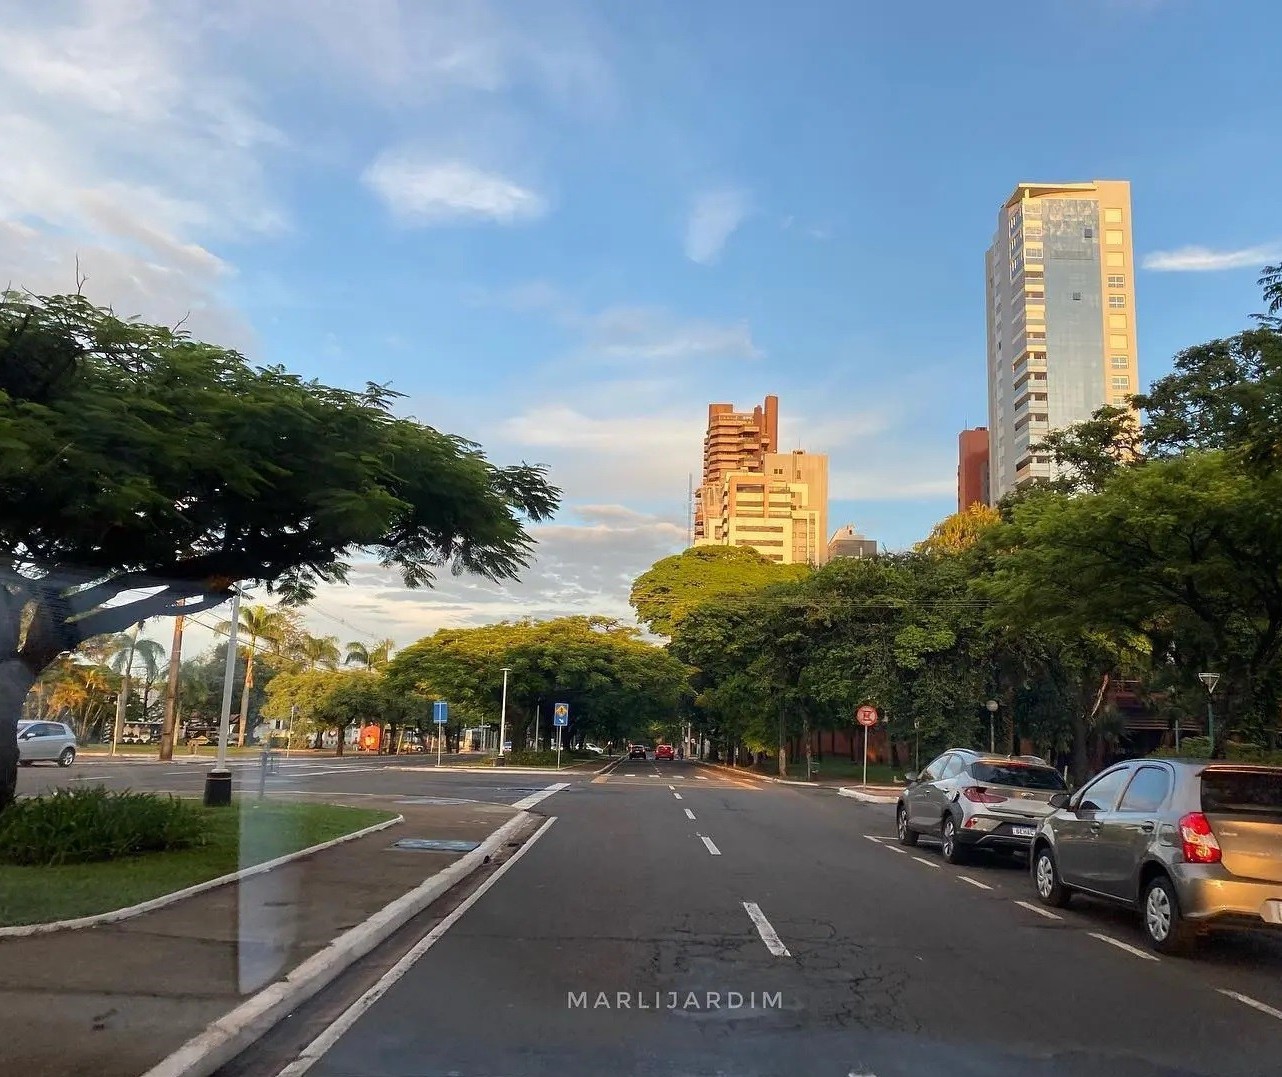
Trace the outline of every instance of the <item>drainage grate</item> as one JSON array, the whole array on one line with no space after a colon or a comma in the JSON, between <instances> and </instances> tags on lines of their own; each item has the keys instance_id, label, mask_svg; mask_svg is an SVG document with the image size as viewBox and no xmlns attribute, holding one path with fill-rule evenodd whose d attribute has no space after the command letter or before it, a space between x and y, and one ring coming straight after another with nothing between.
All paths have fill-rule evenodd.
<instances>
[{"instance_id":1,"label":"drainage grate","mask_svg":"<svg viewBox=\"0 0 1282 1077\"><path fill-rule=\"evenodd\" d=\"M422 851L469 852L479 847L480 842L457 839L440 839L406 838L394 842L391 848Z\"/></svg>"}]
</instances>

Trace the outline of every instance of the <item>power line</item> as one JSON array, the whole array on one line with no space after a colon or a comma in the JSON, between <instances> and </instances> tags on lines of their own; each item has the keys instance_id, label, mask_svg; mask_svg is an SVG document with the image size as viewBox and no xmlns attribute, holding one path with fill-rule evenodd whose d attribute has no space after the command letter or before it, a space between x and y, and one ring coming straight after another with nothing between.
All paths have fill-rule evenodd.
<instances>
[{"instance_id":1,"label":"power line","mask_svg":"<svg viewBox=\"0 0 1282 1077\"><path fill-rule=\"evenodd\" d=\"M383 638L374 633L358 627L333 614L329 613L313 603L309 603L305 608L313 611L349 629L349 630L365 636L373 641L378 642Z\"/></svg>"}]
</instances>

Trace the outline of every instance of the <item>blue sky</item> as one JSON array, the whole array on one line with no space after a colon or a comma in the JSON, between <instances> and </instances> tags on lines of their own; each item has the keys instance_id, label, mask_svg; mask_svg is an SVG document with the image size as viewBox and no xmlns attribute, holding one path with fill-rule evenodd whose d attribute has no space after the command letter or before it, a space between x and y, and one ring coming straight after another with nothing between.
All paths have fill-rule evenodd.
<instances>
[{"instance_id":1,"label":"blue sky","mask_svg":"<svg viewBox=\"0 0 1282 1077\"><path fill-rule=\"evenodd\" d=\"M833 528L848 521L894 548L913 543L954 506L957 431L985 421L982 261L1000 203L1018 180L1130 179L1140 271L1137 281L1141 379L1161 376L1178 347L1238 330L1258 305L1258 267L1282 256L1278 195L1282 115L1268 90L1282 19L1274 3L1189 0L986 0L985 4L648 0L644 3L249 0L30 4L0 26L0 141L23 151L0 159L0 268L8 280L42 290L69 289L78 256L92 297L157 321L182 318L199 334L340 385L390 380L420 419L481 441L496 459L547 461L566 493L564 512L540 533L540 560L516 588L447 579L436 594L407 593L372 567L357 572L354 587L322 595L317 629L346 634L333 617L404 642L442 624L595 609L624 615L628 580L684 540L686 476L698 468L705 404L780 395L783 443L831 454Z\"/></svg>"}]
</instances>

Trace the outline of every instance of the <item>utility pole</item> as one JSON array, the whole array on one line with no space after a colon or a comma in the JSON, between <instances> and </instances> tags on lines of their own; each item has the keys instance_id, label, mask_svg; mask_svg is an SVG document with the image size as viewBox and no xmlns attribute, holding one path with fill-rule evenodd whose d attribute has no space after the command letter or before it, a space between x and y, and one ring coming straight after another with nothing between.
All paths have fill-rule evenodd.
<instances>
[{"instance_id":1,"label":"utility pole","mask_svg":"<svg viewBox=\"0 0 1282 1077\"><path fill-rule=\"evenodd\" d=\"M219 730L219 735L216 766L206 774L204 801L206 807L231 805L232 776L227 763L227 750L230 731L230 716L237 652L237 635L239 624L240 591L237 587L233 590ZM339 750L345 730L339 729Z\"/></svg>"},{"instance_id":2,"label":"utility pole","mask_svg":"<svg viewBox=\"0 0 1282 1077\"><path fill-rule=\"evenodd\" d=\"M511 671L509 667L502 667L503 680L499 738L498 745L498 758L502 759L506 737L506 708L507 700L508 678Z\"/></svg>"},{"instance_id":3,"label":"utility pole","mask_svg":"<svg viewBox=\"0 0 1282 1077\"><path fill-rule=\"evenodd\" d=\"M165 710L160 747L160 760L165 761L172 760L177 728L180 681L181 653L184 624L184 615L180 612L175 618L173 634L170 651ZM182 606L185 600L179 599L177 605Z\"/></svg>"},{"instance_id":4,"label":"utility pole","mask_svg":"<svg viewBox=\"0 0 1282 1077\"><path fill-rule=\"evenodd\" d=\"M132 668L137 641L142 622L138 622L134 629L126 666L122 675L121 689L118 695L116 711L110 755L115 756L118 743L122 735L130 687Z\"/></svg>"}]
</instances>

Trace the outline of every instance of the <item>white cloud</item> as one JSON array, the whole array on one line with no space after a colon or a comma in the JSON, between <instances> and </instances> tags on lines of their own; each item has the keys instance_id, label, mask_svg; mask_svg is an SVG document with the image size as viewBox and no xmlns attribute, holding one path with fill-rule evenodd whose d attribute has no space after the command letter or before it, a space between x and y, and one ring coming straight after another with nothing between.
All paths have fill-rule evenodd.
<instances>
[{"instance_id":1,"label":"white cloud","mask_svg":"<svg viewBox=\"0 0 1282 1077\"><path fill-rule=\"evenodd\" d=\"M414 151L392 150L381 155L367 168L362 177L367 186L378 195L397 218L411 224L430 224L466 220L488 220L508 224L539 218L547 211L547 203L537 192L501 175L455 160L438 161Z\"/></svg>"},{"instance_id":2,"label":"white cloud","mask_svg":"<svg viewBox=\"0 0 1282 1077\"><path fill-rule=\"evenodd\" d=\"M585 345L589 351L608 358L623 359L675 360L705 357L760 358L763 352L754 344L747 322L723 324L708 321L681 319L657 308L617 306L603 310L588 320L588 332Z\"/></svg>"},{"instance_id":3,"label":"white cloud","mask_svg":"<svg viewBox=\"0 0 1282 1077\"><path fill-rule=\"evenodd\" d=\"M724 189L704 193L696 198L686 225L684 248L686 256L692 261L702 264L709 264L716 261L727 241L749 214L751 205L748 193L735 189Z\"/></svg>"},{"instance_id":4,"label":"white cloud","mask_svg":"<svg viewBox=\"0 0 1282 1077\"><path fill-rule=\"evenodd\" d=\"M1282 244L1275 243L1231 250L1216 250L1199 246L1188 246L1169 251L1152 252L1143 258L1142 267L1148 270L1178 272L1195 272L1218 271L1245 268L1259 268L1282 257Z\"/></svg>"}]
</instances>

